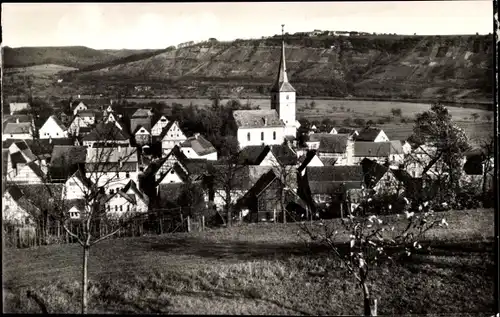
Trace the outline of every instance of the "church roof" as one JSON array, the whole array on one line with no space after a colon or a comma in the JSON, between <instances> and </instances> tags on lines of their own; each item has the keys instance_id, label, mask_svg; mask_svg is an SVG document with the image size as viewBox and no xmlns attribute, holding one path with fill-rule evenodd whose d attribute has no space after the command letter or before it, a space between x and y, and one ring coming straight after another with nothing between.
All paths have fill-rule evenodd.
<instances>
[{"instance_id":1,"label":"church roof","mask_svg":"<svg viewBox=\"0 0 500 317\"><path fill-rule=\"evenodd\" d=\"M274 84L271 89L272 92L295 92L295 90L288 81L288 79L286 65L285 46L284 41L282 41L281 56L280 60L279 67L278 75Z\"/></svg>"},{"instance_id":2,"label":"church roof","mask_svg":"<svg viewBox=\"0 0 500 317\"><path fill-rule=\"evenodd\" d=\"M237 124L238 128L251 128L274 127L282 127L284 126L283 122L279 118L278 113L274 110L233 110L233 116Z\"/></svg>"}]
</instances>

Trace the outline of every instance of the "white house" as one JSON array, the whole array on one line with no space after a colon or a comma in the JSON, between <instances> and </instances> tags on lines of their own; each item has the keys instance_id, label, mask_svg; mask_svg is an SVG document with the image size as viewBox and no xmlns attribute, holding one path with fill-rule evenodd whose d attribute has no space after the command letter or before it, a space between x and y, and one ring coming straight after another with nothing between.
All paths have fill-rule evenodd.
<instances>
[{"instance_id":1,"label":"white house","mask_svg":"<svg viewBox=\"0 0 500 317\"><path fill-rule=\"evenodd\" d=\"M363 129L362 129L355 138L356 141L371 142L389 142L390 140L382 129L373 127L368 127Z\"/></svg>"},{"instance_id":2,"label":"white house","mask_svg":"<svg viewBox=\"0 0 500 317\"><path fill-rule=\"evenodd\" d=\"M23 184L41 184L45 182L45 174L41 167L33 161L28 163L24 161L20 161L18 162L13 162L15 166L11 173L7 176L7 180L14 183ZM11 161L15 161L14 157L22 155L18 152L11 155Z\"/></svg>"},{"instance_id":3,"label":"white house","mask_svg":"<svg viewBox=\"0 0 500 317\"><path fill-rule=\"evenodd\" d=\"M169 153L174 146L179 144L187 139L187 138L181 129L177 121L171 121L164 127L163 131L159 137L160 137L162 145L162 150L164 154Z\"/></svg>"},{"instance_id":4,"label":"white house","mask_svg":"<svg viewBox=\"0 0 500 317\"><path fill-rule=\"evenodd\" d=\"M4 193L2 200L2 217L3 221L13 224L23 225L31 223L34 221L34 215L39 212L39 209L27 200L21 190L16 186L10 186Z\"/></svg>"},{"instance_id":5,"label":"white house","mask_svg":"<svg viewBox=\"0 0 500 317\"><path fill-rule=\"evenodd\" d=\"M29 103L25 102L15 102L13 103L9 103L10 111L11 116L17 112L18 112L31 109Z\"/></svg>"},{"instance_id":6,"label":"white house","mask_svg":"<svg viewBox=\"0 0 500 317\"><path fill-rule=\"evenodd\" d=\"M307 153L303 156L298 159L299 164L298 171L300 174L300 176L304 176L306 168L309 167L317 167L324 166L324 164L318 156L316 152L316 151L311 150L313 151L307 151Z\"/></svg>"},{"instance_id":7,"label":"white house","mask_svg":"<svg viewBox=\"0 0 500 317\"><path fill-rule=\"evenodd\" d=\"M62 199L66 200L85 199L86 194L90 194L90 189L91 183L79 169L74 174L67 179L63 186L62 193Z\"/></svg>"},{"instance_id":8,"label":"white house","mask_svg":"<svg viewBox=\"0 0 500 317\"><path fill-rule=\"evenodd\" d=\"M147 129L146 127L139 125L139 127L138 125L134 134L134 137L137 145L143 145L150 144L151 142L151 134Z\"/></svg>"},{"instance_id":9,"label":"white house","mask_svg":"<svg viewBox=\"0 0 500 317\"><path fill-rule=\"evenodd\" d=\"M188 177L187 171L178 163L174 163L174 164L168 171L163 173L159 172L156 173L155 177L156 185L164 184L179 183L185 183Z\"/></svg>"},{"instance_id":10,"label":"white house","mask_svg":"<svg viewBox=\"0 0 500 317\"><path fill-rule=\"evenodd\" d=\"M334 128L333 127L329 133L332 134L338 134L338 131Z\"/></svg>"},{"instance_id":11,"label":"white house","mask_svg":"<svg viewBox=\"0 0 500 317\"><path fill-rule=\"evenodd\" d=\"M89 108L81 101L73 101L71 107L72 107L73 115L75 115L80 111L86 110Z\"/></svg>"},{"instance_id":12,"label":"white house","mask_svg":"<svg viewBox=\"0 0 500 317\"><path fill-rule=\"evenodd\" d=\"M106 212L109 216L120 217L126 214L135 213L144 213L148 211L148 204L149 200L147 196L141 191L137 187L135 182L129 181L125 187L115 192L108 195L105 205Z\"/></svg>"},{"instance_id":13,"label":"white house","mask_svg":"<svg viewBox=\"0 0 500 317\"><path fill-rule=\"evenodd\" d=\"M217 151L210 142L198 133L193 136L188 138L179 145L181 150L187 158L194 159L198 159L217 160Z\"/></svg>"},{"instance_id":14,"label":"white house","mask_svg":"<svg viewBox=\"0 0 500 317\"><path fill-rule=\"evenodd\" d=\"M62 138L67 138L68 136L68 130L56 116L52 115L47 119L43 125L39 130L39 135L40 139L46 139L53 138L51 139Z\"/></svg>"},{"instance_id":15,"label":"white house","mask_svg":"<svg viewBox=\"0 0 500 317\"><path fill-rule=\"evenodd\" d=\"M97 116L96 112L90 109L86 110L82 110L78 112L78 114L82 119L85 122L90 125L94 125L95 124L97 120Z\"/></svg>"},{"instance_id":16,"label":"white house","mask_svg":"<svg viewBox=\"0 0 500 317\"><path fill-rule=\"evenodd\" d=\"M383 164L388 161L392 167L397 167L404 162L404 157L405 155L400 141L396 140L397 141L381 142L372 142L356 141L354 144L354 158L353 160L355 164L360 162L366 158L374 161L378 163Z\"/></svg>"},{"instance_id":17,"label":"white house","mask_svg":"<svg viewBox=\"0 0 500 317\"><path fill-rule=\"evenodd\" d=\"M167 116L161 116L158 120L153 126L151 130L152 137L153 136L160 136L164 128L168 125L169 121L166 117Z\"/></svg>"},{"instance_id":18,"label":"white house","mask_svg":"<svg viewBox=\"0 0 500 317\"><path fill-rule=\"evenodd\" d=\"M337 166L346 165L353 165L354 143L351 135L345 134L316 133L309 136L309 140L305 142L310 150L315 150L318 157L327 165L333 165Z\"/></svg>"},{"instance_id":19,"label":"white house","mask_svg":"<svg viewBox=\"0 0 500 317\"><path fill-rule=\"evenodd\" d=\"M2 141L5 141L9 139L33 139L33 128L31 123L29 122L21 122L19 123L7 123L4 127L2 137Z\"/></svg>"}]
</instances>

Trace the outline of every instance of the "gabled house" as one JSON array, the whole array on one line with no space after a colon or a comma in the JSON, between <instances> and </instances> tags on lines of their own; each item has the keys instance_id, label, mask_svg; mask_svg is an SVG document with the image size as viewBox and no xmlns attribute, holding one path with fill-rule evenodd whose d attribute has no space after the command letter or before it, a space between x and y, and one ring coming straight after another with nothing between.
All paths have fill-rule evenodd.
<instances>
[{"instance_id":1,"label":"gabled house","mask_svg":"<svg viewBox=\"0 0 500 317\"><path fill-rule=\"evenodd\" d=\"M51 139L60 138L67 138L68 136L68 129L55 115L51 115L53 116L50 116L39 130L39 135L40 139L46 139L53 138Z\"/></svg>"},{"instance_id":2,"label":"gabled house","mask_svg":"<svg viewBox=\"0 0 500 317\"><path fill-rule=\"evenodd\" d=\"M424 176L425 174L431 177L441 174L442 170L443 162L440 160L435 160L437 152L437 148L433 146L423 144L417 147L409 154L407 155L406 164L406 169L409 174L413 177L419 178Z\"/></svg>"},{"instance_id":3,"label":"gabled house","mask_svg":"<svg viewBox=\"0 0 500 317\"><path fill-rule=\"evenodd\" d=\"M323 216L337 216L347 212L346 208L356 207L359 202L357 193L364 188L364 181L363 170L361 166L358 165L354 166L334 166L312 167L307 167L305 174L301 179L299 187L299 194L308 204L313 212L316 213L322 210L327 213Z\"/></svg>"},{"instance_id":4,"label":"gabled house","mask_svg":"<svg viewBox=\"0 0 500 317\"><path fill-rule=\"evenodd\" d=\"M205 198L206 202L212 202L216 208L223 208L226 203L227 195L226 191L229 191L231 204L233 204L247 192L252 187L252 181L250 175L250 170L248 166L237 166L230 169L225 165L220 164L212 166L206 181L207 185L207 190Z\"/></svg>"},{"instance_id":5,"label":"gabled house","mask_svg":"<svg viewBox=\"0 0 500 317\"><path fill-rule=\"evenodd\" d=\"M93 183L97 183L97 187L102 187L106 193L122 188L131 180L138 184L139 168L137 149L132 147L108 147L106 148L87 148L85 168L86 176Z\"/></svg>"},{"instance_id":6,"label":"gabled house","mask_svg":"<svg viewBox=\"0 0 500 317\"><path fill-rule=\"evenodd\" d=\"M170 121L163 130L159 137L161 141L162 145L162 150L165 154L169 153L174 146L179 144L187 139L187 138L181 129L177 121Z\"/></svg>"},{"instance_id":7,"label":"gabled house","mask_svg":"<svg viewBox=\"0 0 500 317\"><path fill-rule=\"evenodd\" d=\"M19 187L14 185L15 186L9 186L5 191L2 198L2 219L4 223L19 225L33 224L36 217L40 212L39 208L34 205L27 199L22 191Z\"/></svg>"},{"instance_id":8,"label":"gabled house","mask_svg":"<svg viewBox=\"0 0 500 317\"><path fill-rule=\"evenodd\" d=\"M162 115L156 122L153 126L151 130L151 132L152 136L157 137L155 136L160 136L163 130L167 125L169 122L169 121L166 116Z\"/></svg>"},{"instance_id":9,"label":"gabled house","mask_svg":"<svg viewBox=\"0 0 500 317\"><path fill-rule=\"evenodd\" d=\"M151 143L151 134L146 127L142 126L143 125L138 125L133 133L136 144L140 146L146 145Z\"/></svg>"},{"instance_id":10,"label":"gabled house","mask_svg":"<svg viewBox=\"0 0 500 317\"><path fill-rule=\"evenodd\" d=\"M356 141L354 144L354 151L353 160L354 164L357 164L366 158L377 162L383 164L388 161L391 166L396 167L403 163L404 159L404 152L400 140L384 142L372 142Z\"/></svg>"},{"instance_id":11,"label":"gabled house","mask_svg":"<svg viewBox=\"0 0 500 317\"><path fill-rule=\"evenodd\" d=\"M282 144L285 140L286 131L285 130L286 125L296 123L294 122L283 122L275 109L269 110L237 110L233 111L233 117L237 127L237 137L240 149L242 149L247 146L256 145L275 145Z\"/></svg>"},{"instance_id":12,"label":"gabled house","mask_svg":"<svg viewBox=\"0 0 500 317\"><path fill-rule=\"evenodd\" d=\"M371 142L389 142L390 140L382 129L373 127L367 127L359 131L359 133L355 138L356 141Z\"/></svg>"},{"instance_id":13,"label":"gabled house","mask_svg":"<svg viewBox=\"0 0 500 317\"><path fill-rule=\"evenodd\" d=\"M80 199L84 200L87 195L91 194L92 183L85 175L82 169L79 169L69 177L64 184L62 191L62 200L76 200Z\"/></svg>"},{"instance_id":14,"label":"gabled house","mask_svg":"<svg viewBox=\"0 0 500 317\"><path fill-rule=\"evenodd\" d=\"M85 110L89 109L88 108L83 101L79 100L76 100L71 102L71 109L73 113L73 115L75 115L79 112Z\"/></svg>"},{"instance_id":15,"label":"gabled house","mask_svg":"<svg viewBox=\"0 0 500 317\"><path fill-rule=\"evenodd\" d=\"M7 123L3 128L2 141L5 141L9 139L16 139L20 140L29 139L33 139L33 135L34 131L31 122L21 122L19 123Z\"/></svg>"},{"instance_id":16,"label":"gabled house","mask_svg":"<svg viewBox=\"0 0 500 317\"><path fill-rule=\"evenodd\" d=\"M84 121L79 114L75 115L68 128L68 132L69 134L79 136L77 135L82 135L86 132L88 133L89 131L88 132L84 130L81 128L85 128L89 129L91 128L91 124L86 121Z\"/></svg>"},{"instance_id":17,"label":"gabled house","mask_svg":"<svg viewBox=\"0 0 500 317\"><path fill-rule=\"evenodd\" d=\"M323 159L333 159L336 166L347 165L353 165L352 161L354 152L354 143L352 137L347 134L316 133L309 136L309 140L305 142L310 150L316 150L318 156L323 162ZM331 165L330 162L324 165Z\"/></svg>"},{"instance_id":18,"label":"gabled house","mask_svg":"<svg viewBox=\"0 0 500 317\"><path fill-rule=\"evenodd\" d=\"M113 112L105 115L103 122L106 124L110 123L114 123L119 130L124 130L126 126L125 125L123 121L122 123L122 116L119 114Z\"/></svg>"},{"instance_id":19,"label":"gabled house","mask_svg":"<svg viewBox=\"0 0 500 317\"><path fill-rule=\"evenodd\" d=\"M11 161L14 167L10 173L8 173L7 180L14 183L21 184L43 184L46 180L46 174L38 164L33 161L28 163L26 161L20 152L18 152L11 155Z\"/></svg>"},{"instance_id":20,"label":"gabled house","mask_svg":"<svg viewBox=\"0 0 500 317\"><path fill-rule=\"evenodd\" d=\"M260 177L246 193L236 203L235 210L241 210L240 217L244 217L254 222L265 221L276 221L278 217L282 217L284 210L291 211L297 214L304 213L307 207L306 204L294 191L284 188L284 185L272 169Z\"/></svg>"},{"instance_id":21,"label":"gabled house","mask_svg":"<svg viewBox=\"0 0 500 317\"><path fill-rule=\"evenodd\" d=\"M96 112L98 111L91 109L87 109L89 110L82 110L78 112L79 117L86 123L89 125L93 125L97 123L99 120L99 112Z\"/></svg>"},{"instance_id":22,"label":"gabled house","mask_svg":"<svg viewBox=\"0 0 500 317\"><path fill-rule=\"evenodd\" d=\"M135 111L132 115L130 119L130 131L131 131L135 132L139 126L141 126L145 128L148 132L151 131L152 123L152 118L153 114L150 110L146 109L142 109L140 108Z\"/></svg>"},{"instance_id":23,"label":"gabled house","mask_svg":"<svg viewBox=\"0 0 500 317\"><path fill-rule=\"evenodd\" d=\"M73 199L69 200L69 199L64 202L64 206L70 219L73 220L78 220L82 218L86 213L90 211L89 204L83 199Z\"/></svg>"},{"instance_id":24,"label":"gabled house","mask_svg":"<svg viewBox=\"0 0 500 317\"><path fill-rule=\"evenodd\" d=\"M371 190L373 194L380 195L388 195L401 194L404 190L404 186L396 177L390 167L382 165L376 162L369 159L363 159L360 163L363 169L363 173L364 177L365 187Z\"/></svg>"},{"instance_id":25,"label":"gabled house","mask_svg":"<svg viewBox=\"0 0 500 317\"><path fill-rule=\"evenodd\" d=\"M120 217L126 214L145 213L148 211L149 197L137 188L135 181L129 181L124 187L108 195L106 199L105 205L106 215L113 217Z\"/></svg>"},{"instance_id":26,"label":"gabled house","mask_svg":"<svg viewBox=\"0 0 500 317\"><path fill-rule=\"evenodd\" d=\"M12 115L18 112L29 110L30 110L30 106L28 102L13 102L9 103L10 110L10 114Z\"/></svg>"},{"instance_id":27,"label":"gabled house","mask_svg":"<svg viewBox=\"0 0 500 317\"><path fill-rule=\"evenodd\" d=\"M188 158L197 159L217 160L217 151L211 143L198 133L195 133L194 136L190 137L183 141L179 145L180 149Z\"/></svg>"},{"instance_id":28,"label":"gabled house","mask_svg":"<svg viewBox=\"0 0 500 317\"><path fill-rule=\"evenodd\" d=\"M332 134L338 134L338 132L336 128L335 130L334 126L330 131L329 133Z\"/></svg>"},{"instance_id":29,"label":"gabled house","mask_svg":"<svg viewBox=\"0 0 500 317\"><path fill-rule=\"evenodd\" d=\"M287 145L259 145L255 146L247 146L240 151L239 156L239 163L243 165L275 166L293 166L297 165L297 156L295 152Z\"/></svg>"},{"instance_id":30,"label":"gabled house","mask_svg":"<svg viewBox=\"0 0 500 317\"><path fill-rule=\"evenodd\" d=\"M307 151L305 155L301 156L298 160L299 165L298 170L298 172L300 176L304 176L305 172L306 167L312 167L317 166L315 167L321 166L325 166L324 164L318 156L316 152L317 151L311 150Z\"/></svg>"},{"instance_id":31,"label":"gabled house","mask_svg":"<svg viewBox=\"0 0 500 317\"><path fill-rule=\"evenodd\" d=\"M155 182L156 186L162 184L181 183L185 183L188 179L188 174L186 170L178 163L174 163L174 164L167 172L163 173L160 172L155 174Z\"/></svg>"},{"instance_id":32,"label":"gabled house","mask_svg":"<svg viewBox=\"0 0 500 317\"><path fill-rule=\"evenodd\" d=\"M130 138L128 134L123 130L118 129L114 123L99 123L91 132L83 137L82 142L83 146L91 147L100 146L120 146L124 147L130 146Z\"/></svg>"}]
</instances>

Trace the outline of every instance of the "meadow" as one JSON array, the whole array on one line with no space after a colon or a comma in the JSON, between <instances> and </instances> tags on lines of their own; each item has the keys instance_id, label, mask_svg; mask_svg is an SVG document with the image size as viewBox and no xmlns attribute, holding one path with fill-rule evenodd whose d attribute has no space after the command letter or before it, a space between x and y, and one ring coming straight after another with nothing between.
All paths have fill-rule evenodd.
<instances>
[{"instance_id":1,"label":"meadow","mask_svg":"<svg viewBox=\"0 0 500 317\"><path fill-rule=\"evenodd\" d=\"M362 312L362 295L352 276L347 275L338 262L323 248L307 247L298 233L298 224L264 224L260 223L217 229L196 233L185 233L106 240L92 248L89 265L90 290L89 313L165 313L188 314L229 314L356 315ZM411 262L397 261L372 268L373 289L379 301L379 314L435 314L460 315L493 314L495 301L493 296L495 271L493 244L493 210L488 209L438 213L447 219L450 227L429 232L425 238L432 250L413 255ZM49 312L78 313L80 300L79 288L82 249L77 245L52 245L31 249L5 249L3 262L4 312L23 313L37 313L40 309L25 296L26 290L32 289L47 302ZM401 225L396 216L388 216L385 220Z\"/></svg>"}]
</instances>

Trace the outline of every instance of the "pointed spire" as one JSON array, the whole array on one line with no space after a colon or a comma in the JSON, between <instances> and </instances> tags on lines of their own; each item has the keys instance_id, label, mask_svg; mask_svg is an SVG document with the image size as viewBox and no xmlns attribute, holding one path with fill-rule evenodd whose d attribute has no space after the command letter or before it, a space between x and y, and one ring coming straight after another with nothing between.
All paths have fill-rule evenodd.
<instances>
[{"instance_id":1,"label":"pointed spire","mask_svg":"<svg viewBox=\"0 0 500 317\"><path fill-rule=\"evenodd\" d=\"M281 53L279 66L278 75L274 85L273 86L273 90L276 91L295 91L291 85L289 84L288 79L286 65L285 45L284 40L284 24L282 24L282 40ZM282 84L287 83L284 85Z\"/></svg>"}]
</instances>

